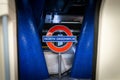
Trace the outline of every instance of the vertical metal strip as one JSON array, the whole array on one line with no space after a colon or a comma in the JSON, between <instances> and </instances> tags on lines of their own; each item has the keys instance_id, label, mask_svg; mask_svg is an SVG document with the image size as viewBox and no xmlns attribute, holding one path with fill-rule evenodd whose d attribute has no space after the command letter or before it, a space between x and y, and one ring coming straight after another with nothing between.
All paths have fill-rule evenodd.
<instances>
[{"instance_id":1,"label":"vertical metal strip","mask_svg":"<svg viewBox=\"0 0 120 80\"><path fill-rule=\"evenodd\" d=\"M101 4L102 0L97 0L96 5L95 14L94 27L94 49L93 47L94 51L93 55L94 53L93 58L93 72L92 70L93 75L92 80L96 80L96 71L97 67L96 69L97 63L97 59L98 45L98 40L99 26L99 20L100 12Z\"/></svg>"},{"instance_id":2,"label":"vertical metal strip","mask_svg":"<svg viewBox=\"0 0 120 80\"><path fill-rule=\"evenodd\" d=\"M9 64L9 54L8 41L8 17L7 16L3 16L2 19L2 23L3 29L2 27L3 31L3 37L4 51L4 56L5 70L5 80L10 80L10 71L9 67L10 69Z\"/></svg>"},{"instance_id":3,"label":"vertical metal strip","mask_svg":"<svg viewBox=\"0 0 120 80\"><path fill-rule=\"evenodd\" d=\"M59 76L58 74L59 78L60 80L62 76L61 74L62 72L61 65L61 60L62 56L60 52L58 55L58 70Z\"/></svg>"}]
</instances>

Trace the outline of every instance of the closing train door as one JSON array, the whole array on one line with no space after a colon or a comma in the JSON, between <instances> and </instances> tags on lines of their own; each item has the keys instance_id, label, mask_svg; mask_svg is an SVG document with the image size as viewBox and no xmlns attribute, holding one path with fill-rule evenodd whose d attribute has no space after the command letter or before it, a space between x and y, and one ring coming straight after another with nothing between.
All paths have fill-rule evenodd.
<instances>
[{"instance_id":1,"label":"closing train door","mask_svg":"<svg viewBox=\"0 0 120 80\"><path fill-rule=\"evenodd\" d=\"M61 79L65 80L78 79L94 80L95 78L95 70L96 58L95 47L97 43L97 35L94 35L98 33L97 32L97 25L94 24L98 21L96 15L100 12L96 13L98 10L99 12L100 1L92 0L40 0L42 1L37 0L33 1L34 0L16 0L17 11L17 15L18 37L18 64L19 80L34 80L55 79Z\"/></svg>"}]
</instances>

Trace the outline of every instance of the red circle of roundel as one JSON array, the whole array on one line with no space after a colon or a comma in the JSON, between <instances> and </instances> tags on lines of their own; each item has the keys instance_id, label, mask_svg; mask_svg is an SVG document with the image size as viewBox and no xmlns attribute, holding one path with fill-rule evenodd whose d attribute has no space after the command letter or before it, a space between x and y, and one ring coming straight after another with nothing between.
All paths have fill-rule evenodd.
<instances>
[{"instance_id":1,"label":"red circle of roundel","mask_svg":"<svg viewBox=\"0 0 120 80\"><path fill-rule=\"evenodd\" d=\"M51 50L57 53L61 53L66 51L69 50L73 43L74 42L67 42L66 45L62 46L63 47L59 47L55 46L52 42L48 42L46 43ZM52 36L54 32L61 30L65 32L67 35L68 36L73 36L73 35L69 29L70 28L65 27L67 26L61 25L55 25L57 26L53 26L52 29L51 27L46 36Z\"/></svg>"}]
</instances>

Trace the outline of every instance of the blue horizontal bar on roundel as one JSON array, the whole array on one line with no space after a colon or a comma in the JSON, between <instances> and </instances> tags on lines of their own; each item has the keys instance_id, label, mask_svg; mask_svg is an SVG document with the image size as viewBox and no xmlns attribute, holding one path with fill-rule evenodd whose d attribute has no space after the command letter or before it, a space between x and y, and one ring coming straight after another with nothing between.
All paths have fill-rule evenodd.
<instances>
[{"instance_id":1,"label":"blue horizontal bar on roundel","mask_svg":"<svg viewBox=\"0 0 120 80\"><path fill-rule=\"evenodd\" d=\"M42 39L43 42L77 42L76 37L77 36L43 36Z\"/></svg>"}]
</instances>

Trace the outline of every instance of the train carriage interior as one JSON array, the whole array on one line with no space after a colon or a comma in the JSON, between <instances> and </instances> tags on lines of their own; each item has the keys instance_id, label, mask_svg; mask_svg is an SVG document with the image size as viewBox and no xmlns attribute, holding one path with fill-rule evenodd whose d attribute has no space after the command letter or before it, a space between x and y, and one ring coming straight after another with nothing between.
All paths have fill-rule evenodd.
<instances>
[{"instance_id":1,"label":"train carriage interior","mask_svg":"<svg viewBox=\"0 0 120 80\"><path fill-rule=\"evenodd\" d=\"M120 0L0 0L0 80L120 80L120 40Z\"/></svg>"}]
</instances>

